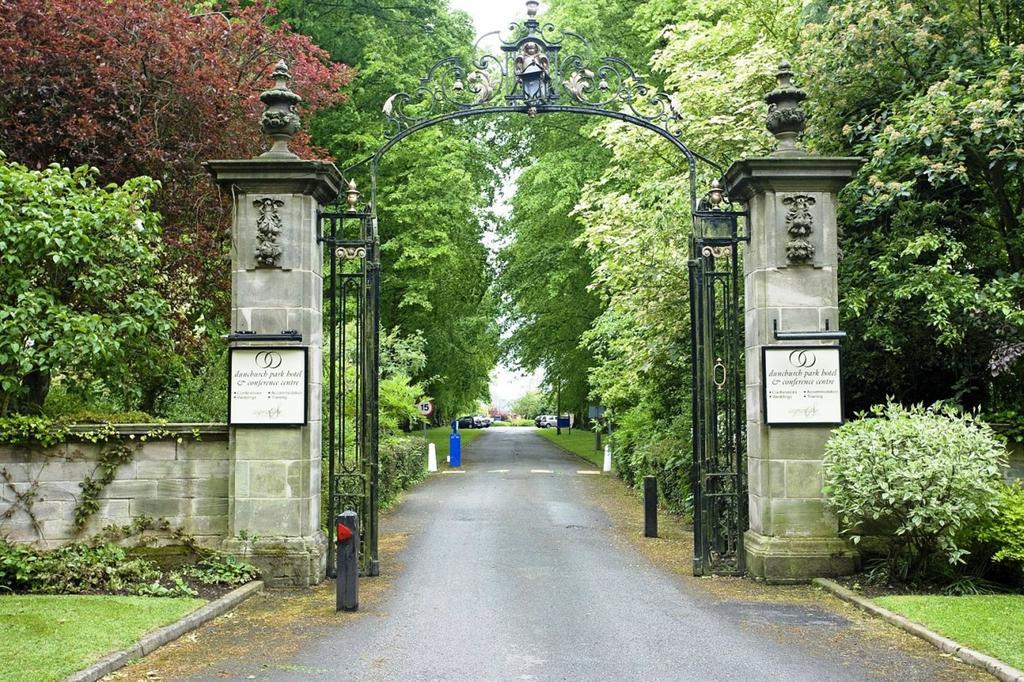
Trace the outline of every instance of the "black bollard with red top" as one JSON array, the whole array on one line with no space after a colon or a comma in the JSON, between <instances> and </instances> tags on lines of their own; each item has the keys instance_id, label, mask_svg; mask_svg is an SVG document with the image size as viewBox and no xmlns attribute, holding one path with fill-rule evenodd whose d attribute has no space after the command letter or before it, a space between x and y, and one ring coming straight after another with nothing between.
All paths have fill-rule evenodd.
<instances>
[{"instance_id":1,"label":"black bollard with red top","mask_svg":"<svg viewBox=\"0 0 1024 682\"><path fill-rule=\"evenodd\" d=\"M336 611L358 611L358 547L359 541L358 516L355 511L347 510L336 517L337 546L336 569Z\"/></svg>"}]
</instances>

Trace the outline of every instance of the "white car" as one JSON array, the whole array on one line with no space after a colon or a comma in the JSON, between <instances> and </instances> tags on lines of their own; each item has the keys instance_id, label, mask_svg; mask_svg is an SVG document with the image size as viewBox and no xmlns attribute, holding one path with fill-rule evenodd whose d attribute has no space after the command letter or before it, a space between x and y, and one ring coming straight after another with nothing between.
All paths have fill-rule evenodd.
<instances>
[{"instance_id":1,"label":"white car","mask_svg":"<svg viewBox=\"0 0 1024 682\"><path fill-rule=\"evenodd\" d=\"M535 418L535 424L538 428L557 427L557 416L553 415L540 415Z\"/></svg>"}]
</instances>

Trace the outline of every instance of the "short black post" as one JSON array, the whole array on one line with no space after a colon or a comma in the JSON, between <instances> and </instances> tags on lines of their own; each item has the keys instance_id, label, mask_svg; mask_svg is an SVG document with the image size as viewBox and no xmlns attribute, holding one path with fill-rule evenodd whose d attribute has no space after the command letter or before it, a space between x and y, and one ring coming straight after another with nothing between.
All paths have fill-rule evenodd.
<instances>
[{"instance_id":1,"label":"short black post","mask_svg":"<svg viewBox=\"0 0 1024 682\"><path fill-rule=\"evenodd\" d=\"M657 479L653 476L649 475L644 477L644 508L645 512L644 525L644 533L645 537L658 537L657 500Z\"/></svg>"},{"instance_id":2,"label":"short black post","mask_svg":"<svg viewBox=\"0 0 1024 682\"><path fill-rule=\"evenodd\" d=\"M595 452L599 452L602 450L601 437L601 433L600 429L596 429L594 433L595 433Z\"/></svg>"},{"instance_id":3,"label":"short black post","mask_svg":"<svg viewBox=\"0 0 1024 682\"><path fill-rule=\"evenodd\" d=\"M356 511L347 510L336 517L337 548L336 567L336 611L358 611L358 547L359 541L358 518Z\"/></svg>"}]
</instances>

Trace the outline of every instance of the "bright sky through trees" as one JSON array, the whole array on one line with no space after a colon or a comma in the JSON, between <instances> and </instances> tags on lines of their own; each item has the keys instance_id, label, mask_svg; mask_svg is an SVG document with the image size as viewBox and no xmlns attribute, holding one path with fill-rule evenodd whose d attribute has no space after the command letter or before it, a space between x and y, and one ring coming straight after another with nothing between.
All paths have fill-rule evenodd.
<instances>
[{"instance_id":1,"label":"bright sky through trees","mask_svg":"<svg viewBox=\"0 0 1024 682\"><path fill-rule=\"evenodd\" d=\"M454 9L465 11L472 17L478 35L505 28L512 22L526 18L525 3L521 0L450 0L450 6ZM492 401L496 406L507 407L514 400L530 390L537 388L542 378L542 372L538 371L530 375L523 375L501 363L492 373L490 387ZM509 198L503 195L498 199L503 202ZM505 212L499 208L499 213Z\"/></svg>"},{"instance_id":2,"label":"bright sky through trees","mask_svg":"<svg viewBox=\"0 0 1024 682\"><path fill-rule=\"evenodd\" d=\"M467 12L473 19L478 35L505 28L512 22L526 18L525 4L524 0L450 0L450 7ZM543 3L541 9L545 9Z\"/></svg>"}]
</instances>

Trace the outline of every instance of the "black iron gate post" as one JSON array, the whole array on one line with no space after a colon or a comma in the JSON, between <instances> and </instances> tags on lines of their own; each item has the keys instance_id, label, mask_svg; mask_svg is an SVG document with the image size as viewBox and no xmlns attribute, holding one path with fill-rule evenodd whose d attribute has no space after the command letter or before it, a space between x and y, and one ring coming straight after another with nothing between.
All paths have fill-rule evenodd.
<instances>
[{"instance_id":1,"label":"black iron gate post","mask_svg":"<svg viewBox=\"0 0 1024 682\"><path fill-rule=\"evenodd\" d=\"M318 236L325 247L325 294L328 304L327 410L323 449L327 485L325 518L331 520L344 510L356 511L360 516L359 564L362 575L379 575L378 544L379 361L380 279L379 243L373 211L359 206L360 195L354 182L349 181L345 194L347 204L318 214ZM333 534L329 532L328 575L335 577Z\"/></svg>"},{"instance_id":2,"label":"black iron gate post","mask_svg":"<svg viewBox=\"0 0 1024 682\"><path fill-rule=\"evenodd\" d=\"M744 213L731 211L717 182L695 210L690 265L691 334L693 389L693 457L692 470L694 529L694 575L721 574L740 574L744 571L742 541L746 526L746 508L744 414L743 377L745 372L740 265L740 251L747 238L740 231L746 222Z\"/></svg>"},{"instance_id":3,"label":"black iron gate post","mask_svg":"<svg viewBox=\"0 0 1024 682\"><path fill-rule=\"evenodd\" d=\"M370 215L364 218L364 232L367 241L366 278L365 298L368 302L366 320L369 343L364 364L367 389L369 420L366 431L367 441L367 466L369 474L369 498L368 503L369 515L366 525L366 556L365 567L368 575L373 576L379 575L379 464L379 383L380 377L379 362L381 314L380 308L381 280L380 245L375 212L371 207Z\"/></svg>"}]
</instances>

